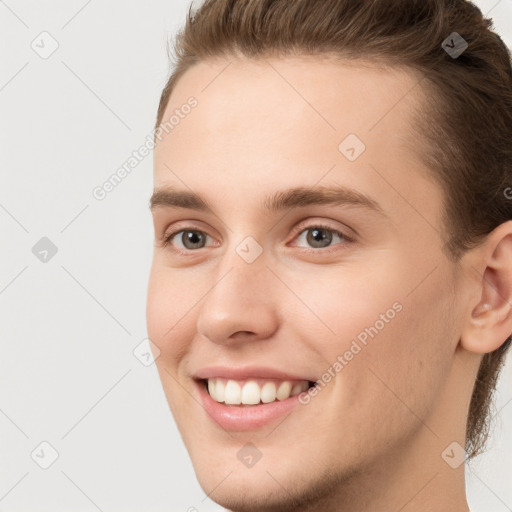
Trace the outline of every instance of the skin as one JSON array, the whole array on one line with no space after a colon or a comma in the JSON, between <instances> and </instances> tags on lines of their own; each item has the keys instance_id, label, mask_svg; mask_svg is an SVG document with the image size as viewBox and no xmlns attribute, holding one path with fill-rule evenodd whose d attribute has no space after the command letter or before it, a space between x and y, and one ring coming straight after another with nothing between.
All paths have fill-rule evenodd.
<instances>
[{"instance_id":1,"label":"skin","mask_svg":"<svg viewBox=\"0 0 512 512\"><path fill-rule=\"evenodd\" d=\"M148 335L160 352L156 363L165 394L203 490L215 501L231 511L303 511L330 510L358 512L467 511L463 464L453 470L440 455L453 441L464 447L467 409L482 354L497 349L512 331L512 221L501 225L456 265L443 252L442 191L419 160L410 126L412 109L422 98L417 76L403 69L307 57L255 60L234 58L199 63L182 76L171 96L164 120L193 95L199 103L155 148L154 190L170 186L198 193L213 207L215 215L184 208L154 207L155 248L148 289L147 312ZM199 401L192 374L204 366L271 366L293 374L320 377L350 346L354 338L398 302L403 308L307 405L298 405L287 417L250 432L226 432L211 420ZM308 188L337 185L350 187L377 200L385 216L356 206L315 205L274 213L262 208L263 199L277 191L301 185ZM186 251L179 233L171 246L161 246L163 235L177 229L197 229L207 234L206 246L181 255L172 248ZM354 242L335 237L326 248L310 247L307 236L318 222L348 234L357 232ZM367 149L352 163L337 148L350 132L363 141ZM264 251L252 264L245 262L234 249L248 236L254 237ZM237 451L249 441L262 452L262 458L249 469L238 460Z\"/></svg>"}]
</instances>

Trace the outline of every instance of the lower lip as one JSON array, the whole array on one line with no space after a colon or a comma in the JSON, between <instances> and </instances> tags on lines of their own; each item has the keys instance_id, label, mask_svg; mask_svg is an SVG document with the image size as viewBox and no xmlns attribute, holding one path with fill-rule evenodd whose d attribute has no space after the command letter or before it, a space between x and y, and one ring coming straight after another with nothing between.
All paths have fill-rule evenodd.
<instances>
[{"instance_id":1,"label":"lower lip","mask_svg":"<svg viewBox=\"0 0 512 512\"><path fill-rule=\"evenodd\" d=\"M295 407L299 404L298 395L293 396L281 401L277 400L266 404L262 403L258 405L228 405L215 401L209 394L203 381L197 381L199 390L201 401L207 413L211 420L225 430L240 431L248 431L260 428L287 414Z\"/></svg>"}]
</instances>

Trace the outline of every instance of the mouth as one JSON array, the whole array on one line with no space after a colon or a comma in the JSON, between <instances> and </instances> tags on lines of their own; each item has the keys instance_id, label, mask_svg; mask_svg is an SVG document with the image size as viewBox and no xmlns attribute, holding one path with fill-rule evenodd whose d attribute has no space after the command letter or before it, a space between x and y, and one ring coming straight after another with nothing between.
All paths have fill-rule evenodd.
<instances>
[{"instance_id":1,"label":"mouth","mask_svg":"<svg viewBox=\"0 0 512 512\"><path fill-rule=\"evenodd\" d=\"M304 380L253 379L239 380L231 379L220 377L215 377L206 379L200 379L200 381L208 393L211 399L222 404L234 406L257 406L278 401L283 401L295 396L315 386L315 382Z\"/></svg>"},{"instance_id":2,"label":"mouth","mask_svg":"<svg viewBox=\"0 0 512 512\"><path fill-rule=\"evenodd\" d=\"M280 421L281 422L293 411L296 417L304 414L304 409L310 410L310 406L297 408L299 404L307 405L309 401L301 400L311 387L317 387L317 381L310 368L304 368L296 373L291 373L275 367L251 365L239 366L233 364L229 365L203 367L193 372L191 376L195 382L198 398L206 414L205 420L212 420L214 428L220 426L223 430L240 431L253 431Z\"/></svg>"},{"instance_id":3,"label":"mouth","mask_svg":"<svg viewBox=\"0 0 512 512\"><path fill-rule=\"evenodd\" d=\"M315 382L306 380L284 380L269 378L251 378L244 380L232 379L225 377L210 377L206 378L195 379L200 399L207 416L215 426L227 431L254 431L273 424L278 421L282 422L286 416L295 410L296 414L304 414L297 410L300 403L299 396L310 388L316 386Z\"/></svg>"}]
</instances>

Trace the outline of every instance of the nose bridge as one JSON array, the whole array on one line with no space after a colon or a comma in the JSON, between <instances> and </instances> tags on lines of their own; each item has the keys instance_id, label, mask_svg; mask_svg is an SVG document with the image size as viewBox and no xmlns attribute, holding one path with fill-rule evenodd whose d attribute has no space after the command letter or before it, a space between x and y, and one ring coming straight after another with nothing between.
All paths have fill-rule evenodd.
<instances>
[{"instance_id":1,"label":"nose bridge","mask_svg":"<svg viewBox=\"0 0 512 512\"><path fill-rule=\"evenodd\" d=\"M261 247L258 250L254 239L243 241L228 254L223 256L211 288L202 301L197 325L199 333L216 343L225 343L232 339L236 333L243 332L251 335L252 339L269 337L277 327L277 307L268 284L272 275L266 267L267 261Z\"/></svg>"},{"instance_id":2,"label":"nose bridge","mask_svg":"<svg viewBox=\"0 0 512 512\"><path fill-rule=\"evenodd\" d=\"M247 303L257 298L258 294L262 291L265 279L264 274L269 271L265 268L265 262L262 257L256 262L250 263L245 262L239 255L235 254L222 263L216 284L212 292L219 298L221 298L228 303L232 301L236 304Z\"/></svg>"},{"instance_id":3,"label":"nose bridge","mask_svg":"<svg viewBox=\"0 0 512 512\"><path fill-rule=\"evenodd\" d=\"M221 262L218 267L217 284L214 288L218 288L217 293L221 293L234 291L237 292L238 299L244 301L247 299L255 298L258 293L264 292L269 272L266 266L269 262L261 244L253 236L247 236L239 242L231 246L222 257Z\"/></svg>"}]
</instances>

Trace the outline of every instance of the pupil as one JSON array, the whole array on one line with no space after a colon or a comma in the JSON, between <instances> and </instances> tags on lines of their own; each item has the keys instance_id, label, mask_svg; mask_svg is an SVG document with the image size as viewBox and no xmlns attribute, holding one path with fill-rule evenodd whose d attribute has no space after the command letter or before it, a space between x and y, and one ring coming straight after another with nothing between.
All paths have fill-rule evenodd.
<instances>
[{"instance_id":1,"label":"pupil","mask_svg":"<svg viewBox=\"0 0 512 512\"><path fill-rule=\"evenodd\" d=\"M193 231L188 231L183 234L182 239L183 237L182 241L185 247L190 248L197 248L197 245L201 245L201 242L203 242L203 236L199 232Z\"/></svg>"},{"instance_id":2,"label":"pupil","mask_svg":"<svg viewBox=\"0 0 512 512\"><path fill-rule=\"evenodd\" d=\"M315 228L310 231L307 237L308 243L314 247L324 247L329 245L332 239L332 235L329 231L322 228Z\"/></svg>"}]
</instances>

